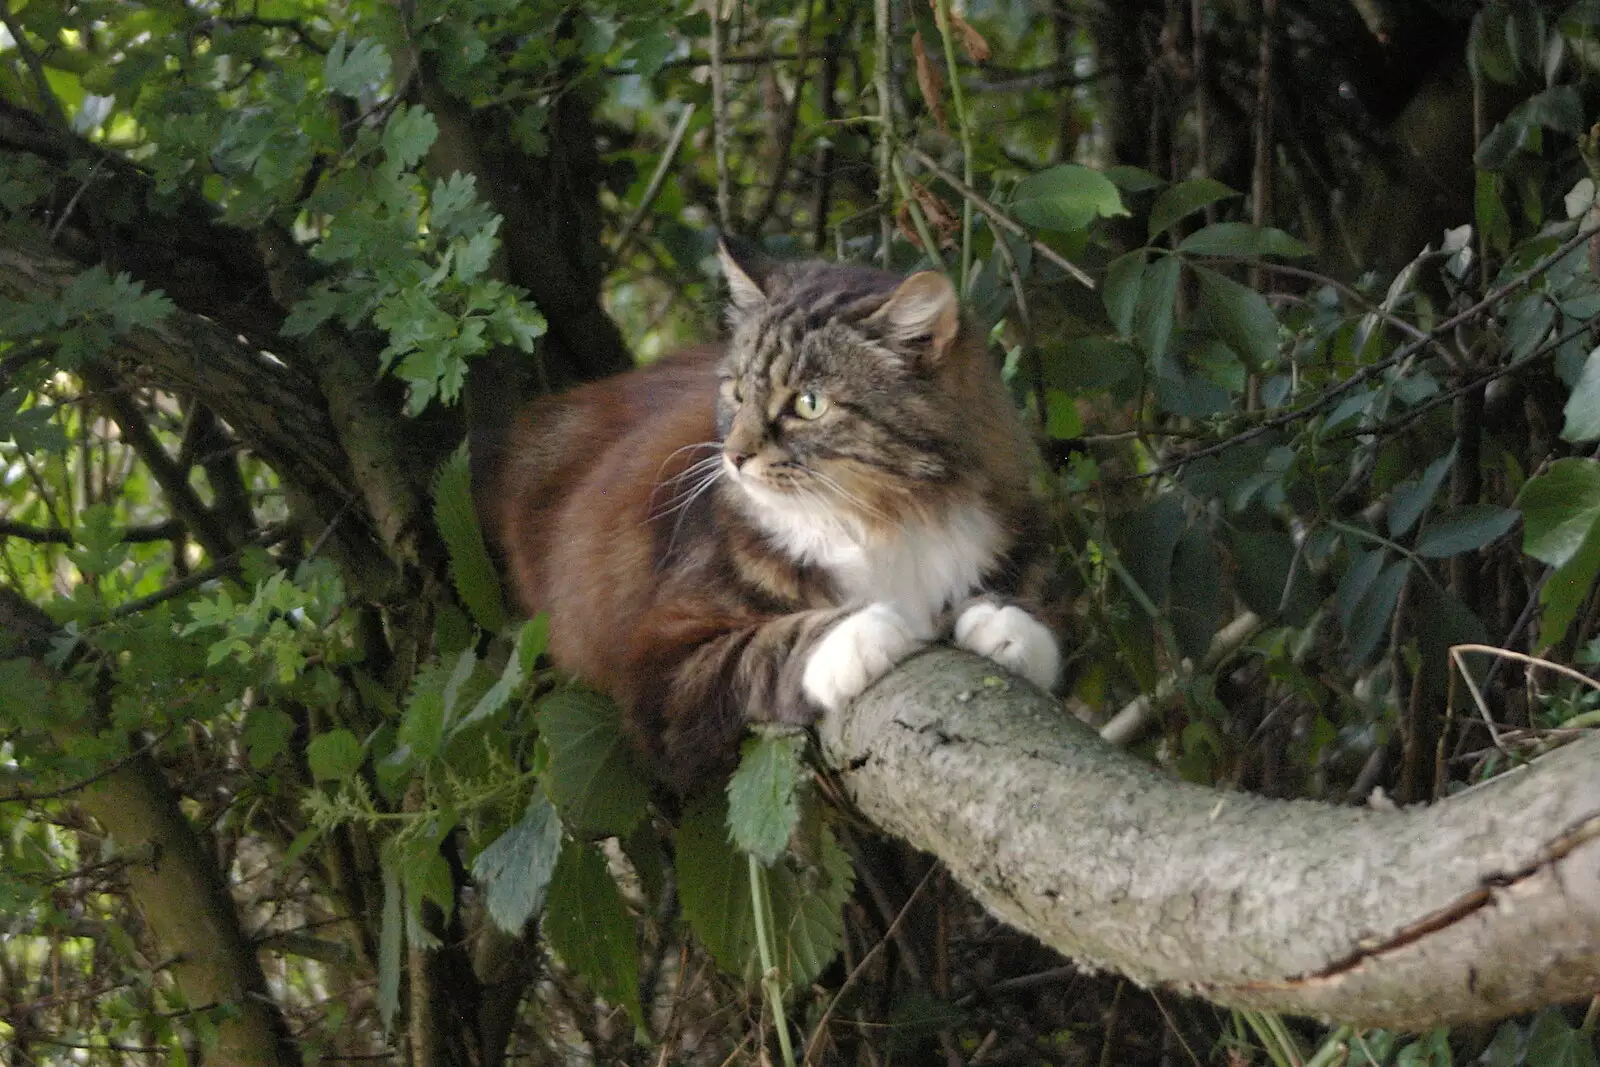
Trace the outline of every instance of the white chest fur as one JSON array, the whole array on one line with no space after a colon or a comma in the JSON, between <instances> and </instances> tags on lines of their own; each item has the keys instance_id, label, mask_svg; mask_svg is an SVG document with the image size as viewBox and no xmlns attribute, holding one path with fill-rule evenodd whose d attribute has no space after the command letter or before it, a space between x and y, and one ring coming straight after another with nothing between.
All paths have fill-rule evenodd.
<instances>
[{"instance_id":1,"label":"white chest fur","mask_svg":"<svg viewBox=\"0 0 1600 1067\"><path fill-rule=\"evenodd\" d=\"M936 618L945 608L975 592L1002 547L1003 533L993 516L976 505L961 505L946 513L939 523L915 521L874 537L847 519L820 509L815 503L761 492L755 518L784 552L797 561L820 566L830 573L849 606L888 603L925 639L935 636Z\"/></svg>"}]
</instances>

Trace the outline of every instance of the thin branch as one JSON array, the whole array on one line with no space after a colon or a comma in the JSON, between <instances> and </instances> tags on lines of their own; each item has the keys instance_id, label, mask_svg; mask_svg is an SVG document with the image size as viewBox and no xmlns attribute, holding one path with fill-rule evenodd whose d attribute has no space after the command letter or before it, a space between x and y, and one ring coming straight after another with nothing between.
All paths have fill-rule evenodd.
<instances>
[{"instance_id":1,"label":"thin branch","mask_svg":"<svg viewBox=\"0 0 1600 1067\"><path fill-rule=\"evenodd\" d=\"M620 261L624 256L639 226L658 195L680 147L697 106L692 102L685 107L673 129L659 159L657 166L637 206L624 225L615 244L612 256L614 262Z\"/></svg>"},{"instance_id":2,"label":"thin branch","mask_svg":"<svg viewBox=\"0 0 1600 1067\"><path fill-rule=\"evenodd\" d=\"M59 527L42 527L0 519L0 538L12 537L36 543L71 545L76 543L71 530ZM115 539L124 543L145 543L175 539L185 533L186 527L180 519L172 518L159 523L125 528Z\"/></svg>"},{"instance_id":3,"label":"thin branch","mask_svg":"<svg viewBox=\"0 0 1600 1067\"><path fill-rule=\"evenodd\" d=\"M724 234L733 232L728 164L728 129L726 76L723 63L724 29L722 19L722 0L710 0L711 14L711 61L713 108L713 136L716 176L716 201L719 225Z\"/></svg>"},{"instance_id":4,"label":"thin branch","mask_svg":"<svg viewBox=\"0 0 1600 1067\"><path fill-rule=\"evenodd\" d=\"M113 774L156 749L177 729L173 725L145 744L107 765L93 775L57 789L40 792L17 792L0 795L0 804L13 803L26 803L31 804L47 800L58 799L83 790Z\"/></svg>"},{"instance_id":5,"label":"thin branch","mask_svg":"<svg viewBox=\"0 0 1600 1067\"><path fill-rule=\"evenodd\" d=\"M32 77L43 109L63 130L70 129L70 122L50 85L41 60L30 44L22 27L15 17L8 0L0 0L0 20L10 35L18 52Z\"/></svg>"},{"instance_id":6,"label":"thin branch","mask_svg":"<svg viewBox=\"0 0 1600 1067\"><path fill-rule=\"evenodd\" d=\"M771 167L771 180L762 203L748 230L757 235L775 210L784 187L798 125L798 115L802 103L807 77L813 16L808 2L797 41L797 58L793 96L785 109L777 135L778 157Z\"/></svg>"},{"instance_id":7,"label":"thin branch","mask_svg":"<svg viewBox=\"0 0 1600 1067\"><path fill-rule=\"evenodd\" d=\"M905 151L984 213L995 225L1030 243L1034 250L1091 290L1097 288L1093 278L1044 242L1034 239L1025 228L941 165L927 153L913 145L906 145Z\"/></svg>"}]
</instances>

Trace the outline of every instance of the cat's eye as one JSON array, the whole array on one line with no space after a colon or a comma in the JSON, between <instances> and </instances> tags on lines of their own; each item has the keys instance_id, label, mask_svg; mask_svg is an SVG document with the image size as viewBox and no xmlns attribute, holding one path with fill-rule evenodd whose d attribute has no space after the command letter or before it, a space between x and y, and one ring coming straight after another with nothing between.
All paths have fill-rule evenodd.
<instances>
[{"instance_id":1,"label":"cat's eye","mask_svg":"<svg viewBox=\"0 0 1600 1067\"><path fill-rule=\"evenodd\" d=\"M807 420L813 420L819 418L828 408L829 402L825 396L813 391L806 391L796 395L792 403L792 407L796 415Z\"/></svg>"}]
</instances>

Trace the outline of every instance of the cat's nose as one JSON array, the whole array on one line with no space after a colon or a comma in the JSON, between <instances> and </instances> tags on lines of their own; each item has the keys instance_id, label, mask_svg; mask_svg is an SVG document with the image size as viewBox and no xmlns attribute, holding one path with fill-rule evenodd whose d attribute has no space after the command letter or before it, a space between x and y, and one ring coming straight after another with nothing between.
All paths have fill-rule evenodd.
<instances>
[{"instance_id":1,"label":"cat's nose","mask_svg":"<svg viewBox=\"0 0 1600 1067\"><path fill-rule=\"evenodd\" d=\"M730 451L725 453L727 457L736 470L741 469L746 462L752 457L752 453L737 451Z\"/></svg>"}]
</instances>

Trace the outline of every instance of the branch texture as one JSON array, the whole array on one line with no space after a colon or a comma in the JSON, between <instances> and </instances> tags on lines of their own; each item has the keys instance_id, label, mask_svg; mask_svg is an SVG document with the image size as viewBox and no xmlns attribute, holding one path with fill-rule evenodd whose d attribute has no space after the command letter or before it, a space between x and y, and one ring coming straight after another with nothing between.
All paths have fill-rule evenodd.
<instances>
[{"instance_id":1,"label":"branch texture","mask_svg":"<svg viewBox=\"0 0 1600 1067\"><path fill-rule=\"evenodd\" d=\"M1109 746L1044 696L964 653L942 650L919 655L821 727L825 758L867 818L933 854L994 914L1087 966L1116 970L1143 984L1170 987L1228 1005L1326 1017L1357 1025L1422 1030L1441 1023L1489 1019L1593 994L1600 977L1600 738L1584 740L1432 807L1386 812L1221 792L1183 783Z\"/></svg>"}]
</instances>

